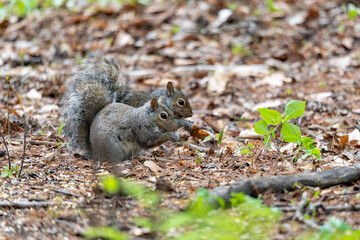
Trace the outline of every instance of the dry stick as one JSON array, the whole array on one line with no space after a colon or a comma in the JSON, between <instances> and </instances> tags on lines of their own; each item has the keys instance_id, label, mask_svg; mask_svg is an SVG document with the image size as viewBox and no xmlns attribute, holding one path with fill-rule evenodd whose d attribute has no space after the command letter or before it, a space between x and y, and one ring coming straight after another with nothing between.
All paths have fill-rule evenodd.
<instances>
[{"instance_id":1,"label":"dry stick","mask_svg":"<svg viewBox=\"0 0 360 240\"><path fill-rule=\"evenodd\" d=\"M343 167L325 171L307 173L307 172L291 175L284 175L268 177L263 177L252 179L246 179L227 186L221 186L214 189L211 193L214 197L218 197L222 198L227 202L229 202L232 193L237 193L242 192L248 195L256 197L257 196L268 191L277 192L282 192L285 190L294 190L294 183L299 183L305 186L318 187L324 188L340 184L356 182L356 181L360 180L360 163L356 163L350 167Z\"/></svg>"},{"instance_id":2,"label":"dry stick","mask_svg":"<svg viewBox=\"0 0 360 240\"><path fill-rule=\"evenodd\" d=\"M8 122L7 120L8 124L8 134L10 137L10 122L9 115L10 117L9 103L10 87L10 81L8 77L6 77L6 81L8 84L7 99L7 112ZM10 169L10 166L9 167Z\"/></svg>"},{"instance_id":3,"label":"dry stick","mask_svg":"<svg viewBox=\"0 0 360 240\"><path fill-rule=\"evenodd\" d=\"M23 166L23 163L25 158L26 144L26 137L28 129L28 125L27 118L25 115L25 125L24 134L24 138L23 142L24 140L23 149L23 153L21 161L20 169L18 175L18 179L21 175L22 170Z\"/></svg>"},{"instance_id":4,"label":"dry stick","mask_svg":"<svg viewBox=\"0 0 360 240\"><path fill-rule=\"evenodd\" d=\"M359 211L360 209L360 204L350 205L329 206L325 206L321 203L317 204L314 204L315 207L320 207L324 209L324 210L328 212L337 211ZM276 206L276 205L272 207L274 207L284 212L294 212L299 208L296 206Z\"/></svg>"},{"instance_id":5,"label":"dry stick","mask_svg":"<svg viewBox=\"0 0 360 240\"><path fill-rule=\"evenodd\" d=\"M1 136L6 150L8 158L9 169L11 169L11 161L9 151L7 147L7 145L4 137L2 133L1 134L1 130L0 132Z\"/></svg>"},{"instance_id":6,"label":"dry stick","mask_svg":"<svg viewBox=\"0 0 360 240\"><path fill-rule=\"evenodd\" d=\"M0 201L0 207L8 207L23 208L40 207L47 207L51 206L56 205L56 203L51 201L42 201L38 202L32 201L31 202L27 201Z\"/></svg>"}]
</instances>

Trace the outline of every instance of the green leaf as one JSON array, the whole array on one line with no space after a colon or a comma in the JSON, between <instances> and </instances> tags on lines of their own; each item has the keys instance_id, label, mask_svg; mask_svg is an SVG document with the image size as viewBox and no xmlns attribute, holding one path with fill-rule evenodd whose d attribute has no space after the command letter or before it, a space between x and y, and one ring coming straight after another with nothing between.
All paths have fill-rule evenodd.
<instances>
[{"instance_id":1,"label":"green leaf","mask_svg":"<svg viewBox=\"0 0 360 240\"><path fill-rule=\"evenodd\" d=\"M84 236L87 238L96 239L94 238L99 238L111 240L127 240L126 234L123 233L117 230L116 228L112 227L90 227L85 231Z\"/></svg>"},{"instance_id":2,"label":"green leaf","mask_svg":"<svg viewBox=\"0 0 360 240\"><path fill-rule=\"evenodd\" d=\"M1 177L4 178L8 176L10 174L6 171L4 171L1 173Z\"/></svg>"},{"instance_id":3,"label":"green leaf","mask_svg":"<svg viewBox=\"0 0 360 240\"><path fill-rule=\"evenodd\" d=\"M255 123L254 126L255 131L257 134L264 135L268 133L268 127L267 123L263 120L260 121Z\"/></svg>"},{"instance_id":4,"label":"green leaf","mask_svg":"<svg viewBox=\"0 0 360 240\"><path fill-rule=\"evenodd\" d=\"M203 143L208 142L209 141L215 137L215 135L211 135L207 136L203 141L200 142Z\"/></svg>"},{"instance_id":5,"label":"green leaf","mask_svg":"<svg viewBox=\"0 0 360 240\"><path fill-rule=\"evenodd\" d=\"M102 181L104 188L108 193L113 194L117 194L120 189L120 181L117 177L113 175L109 175L109 176L104 177Z\"/></svg>"},{"instance_id":6,"label":"green leaf","mask_svg":"<svg viewBox=\"0 0 360 240\"><path fill-rule=\"evenodd\" d=\"M284 121L285 122L291 119L302 116L304 113L306 101L290 100L287 104L285 108L285 112Z\"/></svg>"},{"instance_id":7,"label":"green leaf","mask_svg":"<svg viewBox=\"0 0 360 240\"><path fill-rule=\"evenodd\" d=\"M64 123L64 120L63 120L60 125L59 128L58 132L58 136L59 138L62 131Z\"/></svg>"},{"instance_id":8,"label":"green leaf","mask_svg":"<svg viewBox=\"0 0 360 240\"><path fill-rule=\"evenodd\" d=\"M285 122L282 127L281 131L281 135L282 135L285 142L295 142L300 140L301 138L301 132L299 127L291 123Z\"/></svg>"},{"instance_id":9,"label":"green leaf","mask_svg":"<svg viewBox=\"0 0 360 240\"><path fill-rule=\"evenodd\" d=\"M172 30L173 34L175 34L179 32L180 31L180 27L178 25L174 25L173 27L172 25Z\"/></svg>"},{"instance_id":10,"label":"green leaf","mask_svg":"<svg viewBox=\"0 0 360 240\"><path fill-rule=\"evenodd\" d=\"M224 127L223 127L220 132L218 138L218 144L220 145L222 140L224 131Z\"/></svg>"},{"instance_id":11,"label":"green leaf","mask_svg":"<svg viewBox=\"0 0 360 240\"><path fill-rule=\"evenodd\" d=\"M302 137L302 139L301 140L306 150L310 150L314 148L313 143L314 143L316 142L312 139L310 138L312 137Z\"/></svg>"},{"instance_id":12,"label":"green leaf","mask_svg":"<svg viewBox=\"0 0 360 240\"><path fill-rule=\"evenodd\" d=\"M311 153L313 154L311 155L313 155L319 160L321 160L321 153L319 149L320 148L314 148Z\"/></svg>"},{"instance_id":13,"label":"green leaf","mask_svg":"<svg viewBox=\"0 0 360 240\"><path fill-rule=\"evenodd\" d=\"M360 12L360 9L355 6L354 4L350 3L348 5L348 16L350 20L354 19Z\"/></svg>"},{"instance_id":14,"label":"green leaf","mask_svg":"<svg viewBox=\"0 0 360 240\"><path fill-rule=\"evenodd\" d=\"M281 123L281 122L283 119L280 113L275 110L270 109L266 108L259 108L258 111L260 112L261 116L265 122L271 125L275 125Z\"/></svg>"},{"instance_id":15,"label":"green leaf","mask_svg":"<svg viewBox=\"0 0 360 240\"><path fill-rule=\"evenodd\" d=\"M266 0L266 2L270 11L273 12L280 12L280 10L275 7L273 1L274 0Z\"/></svg>"}]
</instances>

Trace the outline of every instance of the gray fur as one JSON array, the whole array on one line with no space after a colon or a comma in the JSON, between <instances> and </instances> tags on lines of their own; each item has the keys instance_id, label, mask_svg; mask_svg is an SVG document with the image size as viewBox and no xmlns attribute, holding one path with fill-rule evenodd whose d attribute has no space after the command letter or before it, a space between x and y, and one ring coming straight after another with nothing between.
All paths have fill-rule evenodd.
<instances>
[{"instance_id":1,"label":"gray fur","mask_svg":"<svg viewBox=\"0 0 360 240\"><path fill-rule=\"evenodd\" d=\"M154 98L160 99L161 95L164 99L164 106L171 116L177 120L170 124L175 124L177 128L183 127L190 132L192 125L189 121L182 119L192 115L191 107L187 97L182 91L178 90L171 81L168 85L158 89L151 94L131 91L128 86L132 79L121 68L117 61L100 56L99 57L87 59L81 65L76 68L72 77L67 80L65 94L62 100L62 110L64 122L63 134L68 138L69 146L70 150L79 150L88 155L94 154L98 159L109 150L107 159L120 159L114 156L121 155L121 159L128 159L141 153L141 151L152 146L157 146L168 140L174 140L177 135L170 130L164 131L168 126L164 125L158 126L154 126L146 130L144 126L152 121L145 117L149 115L139 115L138 110L129 110L132 106L143 110L143 105ZM106 114L102 114L105 110L114 108L112 103L118 102L125 104L115 105L117 114L112 119L108 119ZM126 126L127 130L120 130L112 131L114 126ZM176 104L179 98L184 99L185 105L180 107ZM94 127L96 134L90 132L92 128L92 122L96 120ZM139 141L132 141L131 138L137 139L137 132L141 135L138 139ZM121 133L121 139L114 135L116 133ZM104 140L95 141L97 138L101 139L103 136ZM106 141L108 145L102 144L102 141ZM141 132L135 128L142 128ZM134 152L130 155L129 149ZM128 143L132 143L130 148ZM112 115L109 111L108 114Z\"/></svg>"},{"instance_id":2,"label":"gray fur","mask_svg":"<svg viewBox=\"0 0 360 240\"><path fill-rule=\"evenodd\" d=\"M64 126L63 130L64 134L68 139L70 149L82 150L86 155L90 147L89 134L91 123L97 113L107 105L123 97L128 88L130 77L120 71L120 65L114 60L110 60L100 55L100 57L92 58L84 61L84 63L77 67L72 77L68 79L65 85L66 89L64 97L62 99L62 110L64 122Z\"/></svg>"},{"instance_id":3,"label":"gray fur","mask_svg":"<svg viewBox=\"0 0 360 240\"><path fill-rule=\"evenodd\" d=\"M180 137L174 132L178 127L175 118L171 111L164 104L159 101L158 105L152 113L149 101L142 107L136 108L120 103L113 103L107 106L99 112L92 123L90 132L91 154L94 159L102 161L108 160L115 162L133 159L140 155L144 150L160 145L168 140L177 141ZM161 119L160 114L165 111L168 115L168 119Z\"/></svg>"}]
</instances>

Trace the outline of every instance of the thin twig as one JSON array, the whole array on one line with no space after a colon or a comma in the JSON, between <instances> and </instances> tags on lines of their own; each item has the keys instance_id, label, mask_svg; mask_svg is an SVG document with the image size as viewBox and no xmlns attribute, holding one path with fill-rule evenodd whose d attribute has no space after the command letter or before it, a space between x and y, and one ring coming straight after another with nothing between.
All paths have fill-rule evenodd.
<instances>
[{"instance_id":1,"label":"thin twig","mask_svg":"<svg viewBox=\"0 0 360 240\"><path fill-rule=\"evenodd\" d=\"M8 117L7 115L8 121L7 121L8 123L8 134L10 137L10 118L9 120L10 115L9 104L10 88L10 81L8 77L6 77L6 81L8 84L7 99L7 113ZM9 167L10 169L10 166Z\"/></svg>"},{"instance_id":2,"label":"thin twig","mask_svg":"<svg viewBox=\"0 0 360 240\"><path fill-rule=\"evenodd\" d=\"M23 147L23 153L21 161L20 168L18 175L18 179L21 175L22 170L23 166L23 163L25 158L26 144L26 137L28 129L28 123L26 115L25 117L25 124L24 133L24 137L23 142L24 140Z\"/></svg>"},{"instance_id":3,"label":"thin twig","mask_svg":"<svg viewBox=\"0 0 360 240\"><path fill-rule=\"evenodd\" d=\"M221 159L224 149L223 149L220 154L219 159L218 163L219 162L220 164Z\"/></svg>"},{"instance_id":4,"label":"thin twig","mask_svg":"<svg viewBox=\"0 0 360 240\"><path fill-rule=\"evenodd\" d=\"M7 147L7 145L4 137L2 133L1 134L1 130L0 132L1 136L6 150L8 158L8 165L10 170L11 168L11 161L9 151Z\"/></svg>"}]
</instances>

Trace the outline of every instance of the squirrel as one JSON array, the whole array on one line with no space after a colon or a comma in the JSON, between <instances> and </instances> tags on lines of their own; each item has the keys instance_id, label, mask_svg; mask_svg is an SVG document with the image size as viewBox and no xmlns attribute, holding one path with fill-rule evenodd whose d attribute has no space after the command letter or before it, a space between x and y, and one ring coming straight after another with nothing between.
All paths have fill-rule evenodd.
<instances>
[{"instance_id":1,"label":"squirrel","mask_svg":"<svg viewBox=\"0 0 360 240\"><path fill-rule=\"evenodd\" d=\"M120 154L119 150L110 150L119 147L123 152L122 157L129 158L129 146L125 144L132 144L132 157L138 155L141 151L150 147L159 145L168 140L174 140L178 138L172 132L181 127L189 131L192 129L192 124L183 118L192 116L192 110L186 95L175 87L173 82L169 82L166 86L160 88L151 93L136 92L129 89L129 85L132 81L129 75L123 71L116 60L100 56L93 58L89 58L76 68L74 75L65 82L65 93L62 100L64 125L63 129L64 135L69 139L69 148L83 151L87 156L103 159L113 159L115 155ZM151 114L144 114L149 112L149 107L152 113L164 113L167 117L167 121L159 122L159 119L153 119ZM110 134L112 129L119 138L107 141L101 140L106 134ZM145 131L140 122L147 126L154 126ZM169 133L164 137L158 133ZM108 155L101 151L112 151ZM132 134L135 141L129 141ZM111 120L104 112L110 113ZM127 128L130 132L118 128ZM177 124L175 130L172 122ZM142 110L142 115L137 111ZM110 145L106 148L105 143ZM148 139L147 143L143 138ZM101 157L102 153L106 157Z\"/></svg>"},{"instance_id":2,"label":"squirrel","mask_svg":"<svg viewBox=\"0 0 360 240\"><path fill-rule=\"evenodd\" d=\"M175 132L178 128L178 124L172 112L164 103L163 97L159 97L159 101L155 98L138 108L136 108L120 103L112 103L108 105L99 112L94 119L91 125L90 132L90 143L91 147L90 152L91 157L101 161L108 160L114 162L118 161L131 160L137 157L146 149L160 145L168 140L175 141L179 140L179 135Z\"/></svg>"}]
</instances>

